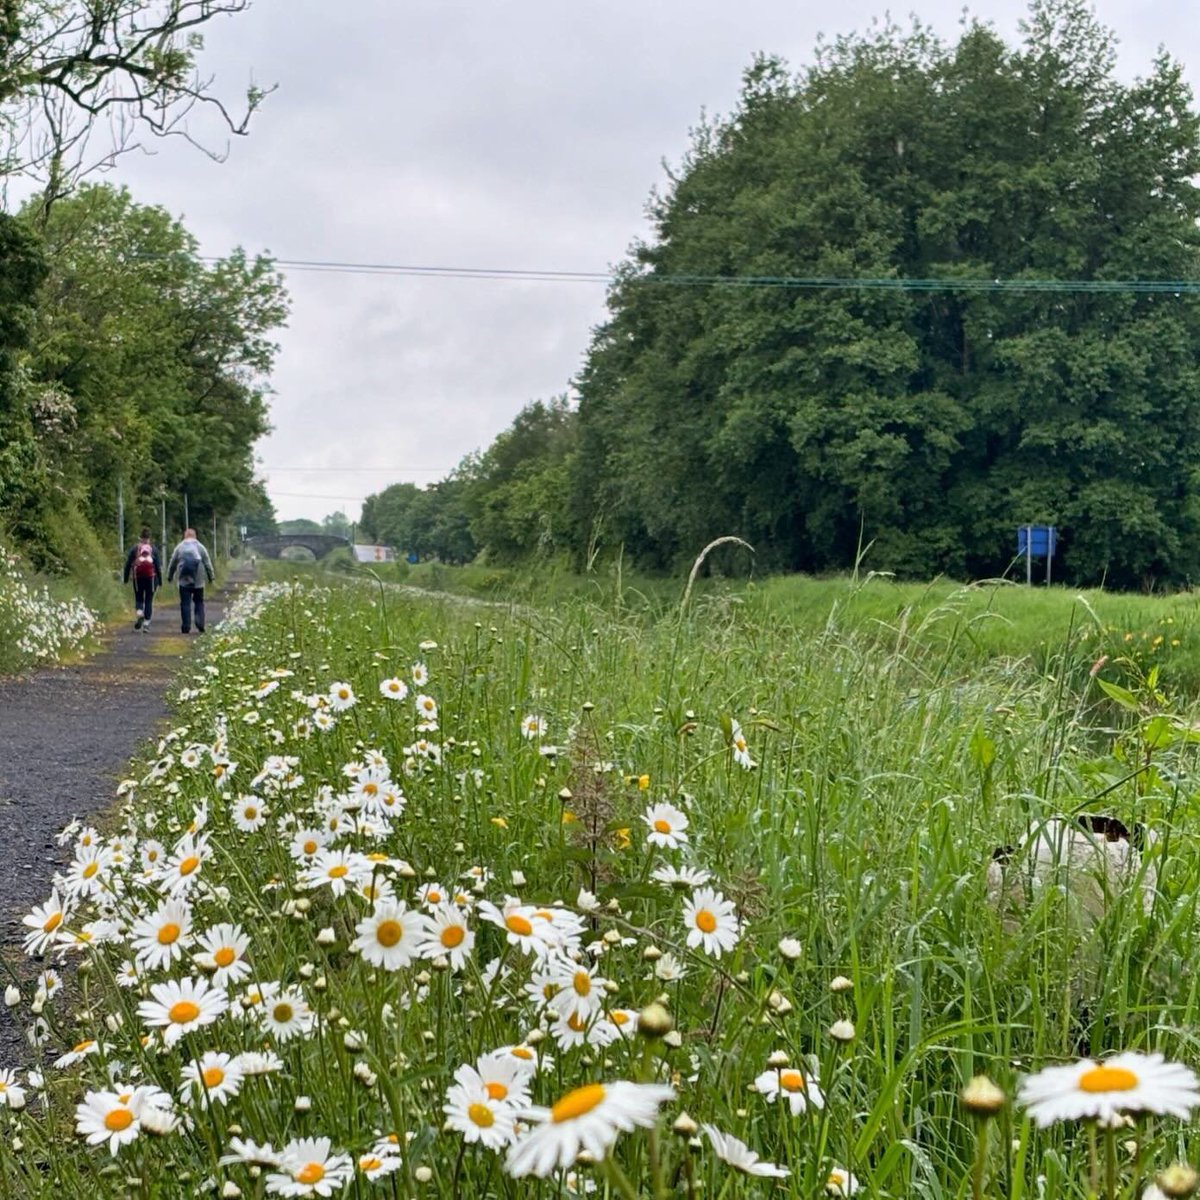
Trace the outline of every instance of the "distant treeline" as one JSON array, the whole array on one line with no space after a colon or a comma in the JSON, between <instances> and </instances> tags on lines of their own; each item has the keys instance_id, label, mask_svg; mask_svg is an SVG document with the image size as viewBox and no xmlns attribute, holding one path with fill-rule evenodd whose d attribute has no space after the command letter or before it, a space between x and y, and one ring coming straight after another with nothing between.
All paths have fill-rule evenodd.
<instances>
[{"instance_id":1,"label":"distant treeline","mask_svg":"<svg viewBox=\"0 0 1200 1200\"><path fill-rule=\"evenodd\" d=\"M1200 280L1200 121L1179 66L1164 54L1133 84L1117 79L1113 39L1080 0L1035 0L1016 46L975 22L951 45L924 29L887 26L819 46L813 66L795 75L768 57L749 68L736 111L695 128L690 151L651 206L653 237L634 247L609 295L609 318L596 332L572 403L533 403L491 447L430 488L396 485L367 500L360 524L371 537L451 561L565 554L578 563L619 545L643 568L666 568L688 560L713 536L736 533L756 546L760 567L812 571L846 568L867 545L867 565L911 576L991 577L1011 566L1018 524L1055 523L1061 532L1060 579L1126 586L1185 583L1200 576L1200 297L1107 286L1109 280ZM815 279L875 281L872 286L794 286ZM894 286L896 281L960 281L961 286ZM775 281L735 287L713 276ZM1027 281L1029 291L996 287L995 281ZM1047 287L1040 281L1082 281L1091 286Z\"/></svg>"}]
</instances>

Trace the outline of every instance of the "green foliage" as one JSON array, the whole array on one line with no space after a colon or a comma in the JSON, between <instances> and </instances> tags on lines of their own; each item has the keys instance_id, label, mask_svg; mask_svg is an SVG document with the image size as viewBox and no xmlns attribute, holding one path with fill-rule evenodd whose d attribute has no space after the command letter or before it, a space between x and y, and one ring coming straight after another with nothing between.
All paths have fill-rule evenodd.
<instances>
[{"instance_id":1,"label":"green foliage","mask_svg":"<svg viewBox=\"0 0 1200 1200\"><path fill-rule=\"evenodd\" d=\"M821 47L816 64L792 79L777 60L761 59L747 72L740 104L727 120L703 123L668 193L653 203L654 240L637 248L611 293L611 318L597 333L580 382L578 448L572 466L577 555L596 533L655 568L686 560L717 534L740 534L756 546L763 565L805 570L845 568L869 542L869 564L911 575L1000 575L1009 567L1017 524L1048 521L1060 526L1066 578L1126 586L1190 580L1200 568L1200 487L1190 464L1200 455L1200 301L1172 295L672 286L674 277L721 275L985 280L1195 278L1198 260L1200 125L1178 64L1161 55L1148 77L1128 85L1116 79L1111 37L1076 0L1035 0L1018 47L976 22L951 47L923 28L886 26Z\"/></svg>"},{"instance_id":2,"label":"green foliage","mask_svg":"<svg viewBox=\"0 0 1200 1200\"><path fill-rule=\"evenodd\" d=\"M48 514L63 506L79 506L94 528L112 529L118 488L123 491L128 535L144 522L157 529L164 499L172 528L183 526L183 494L187 493L191 523L202 526L246 508L273 520L260 485L253 480L252 445L266 430L265 382L276 348L270 337L286 317L287 303L281 279L267 259L248 260L241 250L210 266L199 259L195 239L163 209L136 204L125 190L91 185L45 214L30 208L23 219L39 221L48 273L31 322L31 347L17 370L2 373L23 396L18 416L25 433L14 440L27 465L0 495L0 511L36 560L48 565L69 550L53 540Z\"/></svg>"}]
</instances>

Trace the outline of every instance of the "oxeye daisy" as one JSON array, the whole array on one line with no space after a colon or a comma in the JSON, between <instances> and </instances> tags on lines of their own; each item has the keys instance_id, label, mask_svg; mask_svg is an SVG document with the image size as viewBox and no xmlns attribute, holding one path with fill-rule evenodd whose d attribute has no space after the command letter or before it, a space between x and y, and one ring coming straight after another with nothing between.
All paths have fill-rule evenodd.
<instances>
[{"instance_id":1,"label":"oxeye daisy","mask_svg":"<svg viewBox=\"0 0 1200 1200\"><path fill-rule=\"evenodd\" d=\"M200 877L202 865L210 856L206 834L196 837L187 833L177 844L164 869L161 886L174 895L186 894L193 887Z\"/></svg>"},{"instance_id":2,"label":"oxeye daisy","mask_svg":"<svg viewBox=\"0 0 1200 1200\"><path fill-rule=\"evenodd\" d=\"M112 864L112 855L106 848L96 844L85 847L77 846L74 860L67 872L64 886L69 895L83 897L99 896L108 885L108 877Z\"/></svg>"},{"instance_id":3,"label":"oxeye daisy","mask_svg":"<svg viewBox=\"0 0 1200 1200\"><path fill-rule=\"evenodd\" d=\"M428 928L428 919L421 913L408 909L404 902L384 901L377 904L372 913L356 925L357 937L351 946L359 951L366 962L390 971L409 965L418 953L418 948L425 939Z\"/></svg>"},{"instance_id":4,"label":"oxeye daisy","mask_svg":"<svg viewBox=\"0 0 1200 1200\"><path fill-rule=\"evenodd\" d=\"M670 1086L619 1081L605 1084L597 1083L588 1084L568 1092L551 1107L527 1109L521 1117L537 1122L534 1128L514 1143L507 1156L506 1170L515 1177L534 1175L544 1178L556 1170L573 1166L580 1152L586 1149L596 1161L603 1159L621 1131L652 1127L657 1121L659 1106L674 1098L675 1092Z\"/></svg>"},{"instance_id":5,"label":"oxeye daisy","mask_svg":"<svg viewBox=\"0 0 1200 1200\"><path fill-rule=\"evenodd\" d=\"M550 1007L563 1018L574 1016L579 1018L585 1023L602 1010L607 980L599 976L595 967L561 958L554 958L547 964L547 973L555 986L549 1000Z\"/></svg>"},{"instance_id":6,"label":"oxeye daisy","mask_svg":"<svg viewBox=\"0 0 1200 1200\"><path fill-rule=\"evenodd\" d=\"M347 1154L331 1154L331 1139L322 1137L298 1139L289 1143L278 1152L279 1172L266 1175L266 1192L286 1197L316 1196L329 1197L342 1192L353 1174L353 1162Z\"/></svg>"},{"instance_id":7,"label":"oxeye daisy","mask_svg":"<svg viewBox=\"0 0 1200 1200\"><path fill-rule=\"evenodd\" d=\"M699 888L684 902L684 922L687 929L687 947L692 948L701 947L706 954L718 957L735 946L739 938L739 926L733 903L725 899L722 894L709 888Z\"/></svg>"},{"instance_id":8,"label":"oxeye daisy","mask_svg":"<svg viewBox=\"0 0 1200 1200\"><path fill-rule=\"evenodd\" d=\"M143 870L148 874L153 874L159 871L167 860L166 848L159 842L151 838L141 843L139 854Z\"/></svg>"},{"instance_id":9,"label":"oxeye daisy","mask_svg":"<svg viewBox=\"0 0 1200 1200\"><path fill-rule=\"evenodd\" d=\"M355 887L370 878L372 871L371 864L358 852L346 849L331 850L322 848L315 855L310 866L301 874L299 882L304 887L311 889L328 885L335 898L344 895L348 887Z\"/></svg>"},{"instance_id":10,"label":"oxeye daisy","mask_svg":"<svg viewBox=\"0 0 1200 1200\"><path fill-rule=\"evenodd\" d=\"M54 1066L61 1069L68 1067L88 1056L99 1053L100 1045L95 1039L83 1039L54 1061Z\"/></svg>"},{"instance_id":11,"label":"oxeye daisy","mask_svg":"<svg viewBox=\"0 0 1200 1200\"><path fill-rule=\"evenodd\" d=\"M459 1068L455 1076L456 1081L467 1086L480 1085L493 1100L505 1101L519 1109L528 1103L530 1083L532 1076L525 1063L504 1052L496 1051L479 1057L473 1069L465 1065Z\"/></svg>"},{"instance_id":12,"label":"oxeye daisy","mask_svg":"<svg viewBox=\"0 0 1200 1200\"><path fill-rule=\"evenodd\" d=\"M731 742L733 761L746 770L754 769L754 763L750 755L746 741L739 723L735 719L731 723Z\"/></svg>"},{"instance_id":13,"label":"oxeye daisy","mask_svg":"<svg viewBox=\"0 0 1200 1200\"><path fill-rule=\"evenodd\" d=\"M478 907L479 916L505 931L508 944L515 946L527 953L542 957L549 953L550 947L544 935L550 930L545 922L535 922L533 906L524 905L510 897L502 910L490 901L482 901Z\"/></svg>"},{"instance_id":14,"label":"oxeye daisy","mask_svg":"<svg viewBox=\"0 0 1200 1200\"><path fill-rule=\"evenodd\" d=\"M415 894L417 900L431 910L446 902L448 898L447 891L440 883L430 882L419 887Z\"/></svg>"},{"instance_id":15,"label":"oxeye daisy","mask_svg":"<svg viewBox=\"0 0 1200 1200\"><path fill-rule=\"evenodd\" d=\"M165 1044L170 1048L187 1032L213 1023L227 1010L228 1002L224 992L214 987L205 979L167 980L151 987L151 999L139 1002L138 1015L149 1028L163 1028Z\"/></svg>"},{"instance_id":16,"label":"oxeye daisy","mask_svg":"<svg viewBox=\"0 0 1200 1200\"><path fill-rule=\"evenodd\" d=\"M392 700L401 701L407 697L409 689L404 681L396 677L391 677L380 682L379 691L384 698Z\"/></svg>"},{"instance_id":17,"label":"oxeye daisy","mask_svg":"<svg viewBox=\"0 0 1200 1200\"><path fill-rule=\"evenodd\" d=\"M327 732L333 729L337 725L336 717L326 709L320 709L313 713L312 723L314 728L321 732Z\"/></svg>"},{"instance_id":18,"label":"oxeye daisy","mask_svg":"<svg viewBox=\"0 0 1200 1200\"><path fill-rule=\"evenodd\" d=\"M353 706L356 702L356 697L350 684L345 682L337 682L331 685L328 694L329 706L336 712L344 712Z\"/></svg>"},{"instance_id":19,"label":"oxeye daisy","mask_svg":"<svg viewBox=\"0 0 1200 1200\"><path fill-rule=\"evenodd\" d=\"M460 1067L455 1074L455 1082L448 1088L443 1108L448 1126L463 1135L464 1140L469 1143L478 1143L493 1151L499 1150L512 1141L515 1134L517 1114L513 1105L492 1095L470 1067Z\"/></svg>"},{"instance_id":20,"label":"oxeye daisy","mask_svg":"<svg viewBox=\"0 0 1200 1200\"><path fill-rule=\"evenodd\" d=\"M191 942L192 915L190 906L180 900L167 900L153 913L136 921L130 932L130 943L135 953L137 965L147 970L167 969L182 956L183 950Z\"/></svg>"},{"instance_id":21,"label":"oxeye daisy","mask_svg":"<svg viewBox=\"0 0 1200 1200\"><path fill-rule=\"evenodd\" d=\"M456 905L444 903L435 906L427 919L425 934L418 948L419 956L432 959L442 957L448 958L453 970L461 970L474 950L475 933L468 928L465 916Z\"/></svg>"},{"instance_id":22,"label":"oxeye daisy","mask_svg":"<svg viewBox=\"0 0 1200 1200\"><path fill-rule=\"evenodd\" d=\"M425 664L421 662L417 662L411 667L410 676L414 685L418 687L423 687L429 682L429 674Z\"/></svg>"},{"instance_id":23,"label":"oxeye daisy","mask_svg":"<svg viewBox=\"0 0 1200 1200\"><path fill-rule=\"evenodd\" d=\"M678 868L670 864L657 867L650 878L669 887L682 891L687 891L711 882L711 873L706 870L685 865Z\"/></svg>"},{"instance_id":24,"label":"oxeye daisy","mask_svg":"<svg viewBox=\"0 0 1200 1200\"><path fill-rule=\"evenodd\" d=\"M713 1147L714 1152L719 1159L741 1173L751 1176L765 1178L787 1178L790 1174L790 1169L771 1163L762 1161L757 1153L750 1150L746 1144L732 1135L721 1131L711 1124L704 1124L702 1127Z\"/></svg>"},{"instance_id":25,"label":"oxeye daisy","mask_svg":"<svg viewBox=\"0 0 1200 1200\"><path fill-rule=\"evenodd\" d=\"M232 806L232 819L234 824L239 831L248 833L257 831L265 824L269 811L258 797L251 795L244 795Z\"/></svg>"},{"instance_id":26,"label":"oxeye daisy","mask_svg":"<svg viewBox=\"0 0 1200 1200\"><path fill-rule=\"evenodd\" d=\"M649 806L641 818L648 828L647 843L669 849L676 849L687 843L689 839L686 832L689 822L687 815L673 805L664 802Z\"/></svg>"},{"instance_id":27,"label":"oxeye daisy","mask_svg":"<svg viewBox=\"0 0 1200 1200\"><path fill-rule=\"evenodd\" d=\"M12 1069L1 1069L0 1074L0 1107L7 1107L18 1109L24 1107L26 1096L25 1089L18 1081L18 1076L16 1071Z\"/></svg>"},{"instance_id":28,"label":"oxeye daisy","mask_svg":"<svg viewBox=\"0 0 1200 1200\"><path fill-rule=\"evenodd\" d=\"M1121 1114L1147 1112L1186 1118L1200 1103L1200 1085L1194 1072L1185 1065L1167 1062L1160 1053L1123 1052L1098 1063L1089 1059L1067 1066L1047 1068L1021 1081L1017 1099L1037 1125L1044 1127L1058 1121L1088 1119L1107 1122Z\"/></svg>"},{"instance_id":29,"label":"oxeye daisy","mask_svg":"<svg viewBox=\"0 0 1200 1200\"><path fill-rule=\"evenodd\" d=\"M537 1073L540 1069L553 1065L554 1057L539 1048L523 1043L517 1043L491 1051L489 1057L501 1057L512 1060L521 1071L531 1076Z\"/></svg>"},{"instance_id":30,"label":"oxeye daisy","mask_svg":"<svg viewBox=\"0 0 1200 1200\"><path fill-rule=\"evenodd\" d=\"M223 988L238 982L249 974L251 969L245 958L251 940L238 925L224 923L214 926L196 938L200 952L198 956L204 969L212 971L212 980L215 986Z\"/></svg>"},{"instance_id":31,"label":"oxeye daisy","mask_svg":"<svg viewBox=\"0 0 1200 1200\"><path fill-rule=\"evenodd\" d=\"M371 1151L360 1156L357 1161L358 1170L369 1180L375 1180L386 1176L400 1169L402 1165L402 1159L396 1154L384 1155Z\"/></svg>"},{"instance_id":32,"label":"oxeye daisy","mask_svg":"<svg viewBox=\"0 0 1200 1200\"><path fill-rule=\"evenodd\" d=\"M303 828L293 835L289 848L290 855L297 863L309 863L320 850L329 844L330 836L325 830L317 828Z\"/></svg>"},{"instance_id":33,"label":"oxeye daisy","mask_svg":"<svg viewBox=\"0 0 1200 1200\"><path fill-rule=\"evenodd\" d=\"M68 910L59 896L58 890L54 890L46 903L34 907L31 912L22 918L22 924L31 931L24 936L23 947L28 955L41 955L56 941L59 929L68 918Z\"/></svg>"},{"instance_id":34,"label":"oxeye daisy","mask_svg":"<svg viewBox=\"0 0 1200 1200\"><path fill-rule=\"evenodd\" d=\"M264 1029L272 1033L279 1042L285 1042L299 1036L306 1036L315 1024L315 1016L299 990L293 987L282 989L266 989L265 984L261 1003L255 1010Z\"/></svg>"},{"instance_id":35,"label":"oxeye daisy","mask_svg":"<svg viewBox=\"0 0 1200 1200\"><path fill-rule=\"evenodd\" d=\"M758 1076L752 1086L769 1101L781 1100L787 1102L793 1115L801 1114L809 1106L820 1110L824 1105L823 1094L815 1081L794 1067L770 1068Z\"/></svg>"},{"instance_id":36,"label":"oxeye daisy","mask_svg":"<svg viewBox=\"0 0 1200 1200\"><path fill-rule=\"evenodd\" d=\"M542 739L547 730L547 722L539 716L534 714L529 714L522 719L521 726L522 736L528 740Z\"/></svg>"},{"instance_id":37,"label":"oxeye daisy","mask_svg":"<svg viewBox=\"0 0 1200 1200\"><path fill-rule=\"evenodd\" d=\"M283 1060L272 1051L246 1051L237 1056L237 1063L244 1077L262 1076L279 1072L283 1070L284 1066Z\"/></svg>"},{"instance_id":38,"label":"oxeye daisy","mask_svg":"<svg viewBox=\"0 0 1200 1200\"><path fill-rule=\"evenodd\" d=\"M77 1105L75 1112L76 1132L85 1138L89 1145L101 1145L107 1141L110 1153L115 1156L120 1148L136 1139L140 1132L140 1121L143 1099L134 1088L126 1092L104 1091L88 1091L83 1102Z\"/></svg>"},{"instance_id":39,"label":"oxeye daisy","mask_svg":"<svg viewBox=\"0 0 1200 1200\"><path fill-rule=\"evenodd\" d=\"M825 1191L827 1195L842 1196L852 1196L859 1190L859 1184L855 1176L845 1169L839 1166L833 1166L828 1173L825 1184Z\"/></svg>"},{"instance_id":40,"label":"oxeye daisy","mask_svg":"<svg viewBox=\"0 0 1200 1200\"><path fill-rule=\"evenodd\" d=\"M214 1103L224 1104L240 1090L244 1077L240 1056L236 1058L226 1053L208 1051L199 1060L185 1064L181 1073L180 1100L197 1100L203 1105Z\"/></svg>"}]
</instances>

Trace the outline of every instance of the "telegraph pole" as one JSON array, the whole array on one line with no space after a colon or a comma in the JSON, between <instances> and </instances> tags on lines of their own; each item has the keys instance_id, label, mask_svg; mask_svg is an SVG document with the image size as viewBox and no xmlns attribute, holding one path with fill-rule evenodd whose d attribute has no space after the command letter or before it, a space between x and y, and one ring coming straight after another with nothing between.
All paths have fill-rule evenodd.
<instances>
[{"instance_id":1,"label":"telegraph pole","mask_svg":"<svg viewBox=\"0 0 1200 1200\"><path fill-rule=\"evenodd\" d=\"M190 521L188 497L186 489L183 493L184 513L184 528L190 528Z\"/></svg>"},{"instance_id":2,"label":"telegraph pole","mask_svg":"<svg viewBox=\"0 0 1200 1200\"><path fill-rule=\"evenodd\" d=\"M117 515L118 537L119 555L123 559L125 554L124 541L124 525L125 521L124 514L123 487L123 481L119 481L117 492Z\"/></svg>"},{"instance_id":3,"label":"telegraph pole","mask_svg":"<svg viewBox=\"0 0 1200 1200\"><path fill-rule=\"evenodd\" d=\"M166 503L164 497L161 502L161 515L162 537L160 545L161 550L165 553L167 537L166 512Z\"/></svg>"}]
</instances>

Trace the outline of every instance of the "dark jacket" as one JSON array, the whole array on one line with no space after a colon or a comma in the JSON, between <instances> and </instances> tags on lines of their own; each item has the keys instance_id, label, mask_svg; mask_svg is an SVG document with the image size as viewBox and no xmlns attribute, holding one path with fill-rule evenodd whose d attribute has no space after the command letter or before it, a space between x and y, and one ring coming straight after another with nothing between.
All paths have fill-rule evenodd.
<instances>
[{"instance_id":1,"label":"dark jacket","mask_svg":"<svg viewBox=\"0 0 1200 1200\"><path fill-rule=\"evenodd\" d=\"M184 539L175 549L169 562L167 576L168 582L173 580L178 569L180 576L179 583L183 585L203 587L203 582L198 578L201 568L207 576L208 583L214 581L214 569L207 549L196 539ZM184 553L185 548L191 548L199 558L194 578L186 569L187 557Z\"/></svg>"},{"instance_id":2,"label":"dark jacket","mask_svg":"<svg viewBox=\"0 0 1200 1200\"><path fill-rule=\"evenodd\" d=\"M138 541L130 550L124 566L124 582L129 583L135 559L140 548L144 543ZM155 571L155 588L162 587L162 568L158 549L151 544Z\"/></svg>"}]
</instances>

